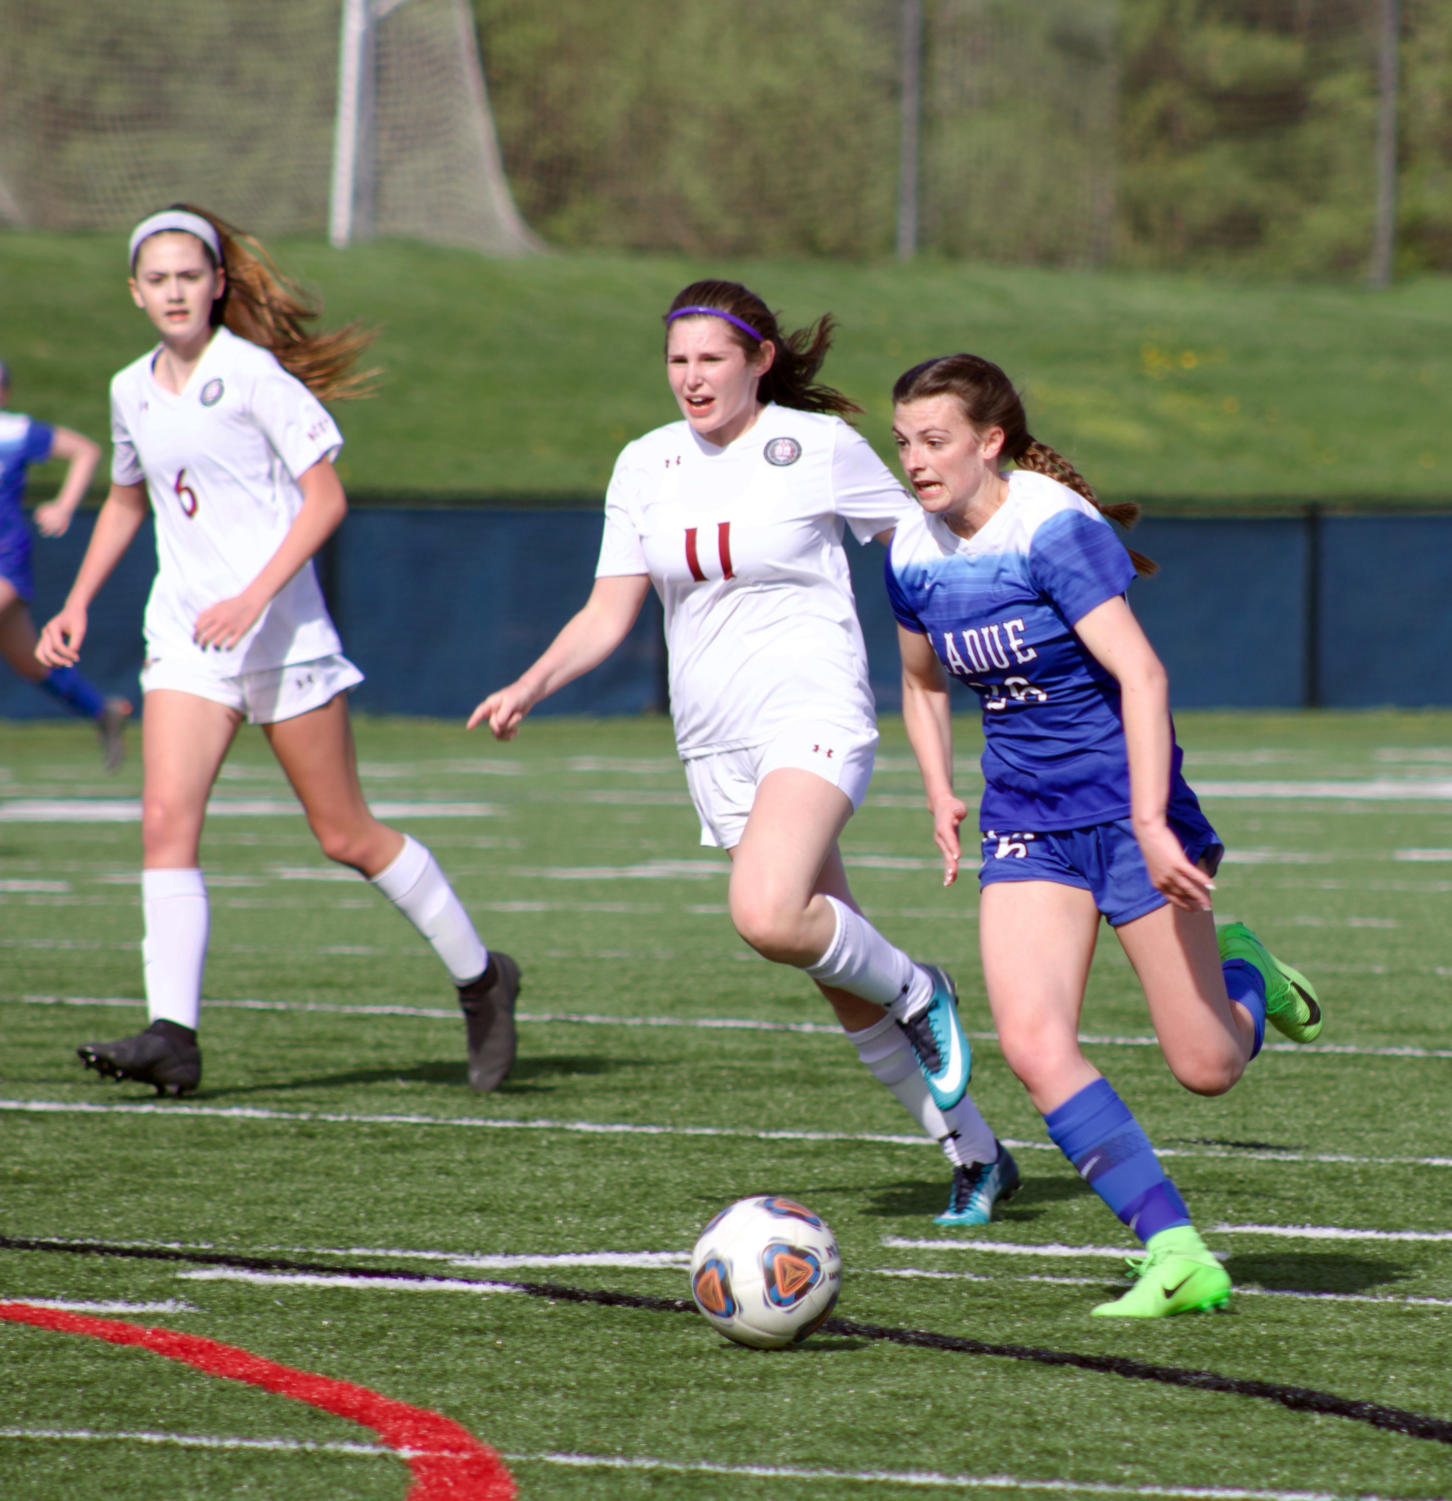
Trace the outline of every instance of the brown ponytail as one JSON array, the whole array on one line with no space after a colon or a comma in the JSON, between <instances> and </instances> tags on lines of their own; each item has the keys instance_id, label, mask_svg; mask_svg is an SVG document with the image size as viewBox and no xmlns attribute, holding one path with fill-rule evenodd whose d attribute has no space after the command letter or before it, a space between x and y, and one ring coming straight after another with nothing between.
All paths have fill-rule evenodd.
<instances>
[{"instance_id":1,"label":"brown ponytail","mask_svg":"<svg viewBox=\"0 0 1452 1501\"><path fill-rule=\"evenodd\" d=\"M331 331L311 331L304 326L321 316L320 303L279 270L262 243L209 211L188 203L170 206L199 215L216 229L221 245L227 284L212 310L212 322L270 351L284 368L323 400L341 400L372 395L379 369L353 369L374 338L373 332L355 322ZM211 247L203 245L210 259Z\"/></svg>"}]
</instances>

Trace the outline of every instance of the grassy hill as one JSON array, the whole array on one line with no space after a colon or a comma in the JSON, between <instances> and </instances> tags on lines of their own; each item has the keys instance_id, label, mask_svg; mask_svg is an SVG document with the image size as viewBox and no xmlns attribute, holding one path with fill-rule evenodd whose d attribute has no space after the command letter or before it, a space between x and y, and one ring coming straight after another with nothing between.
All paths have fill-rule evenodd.
<instances>
[{"instance_id":1,"label":"grassy hill","mask_svg":"<svg viewBox=\"0 0 1452 1501\"><path fill-rule=\"evenodd\" d=\"M793 327L830 309L842 324L825 376L867 408L862 430L889 455L889 387L900 370L927 356L965 348L998 360L1024 389L1033 432L1069 455L1106 495L1145 497L1161 510L1312 499L1397 508L1452 505L1452 280L1422 280L1379 293L1348 286L1224 283L1181 277L988 268L965 263L699 262L682 258L566 255L492 262L467 252L392 242L338 253L314 242L281 242L274 247L283 266L323 295L329 320L359 318L379 328L377 354L387 373L378 398L338 410L348 443L342 468L356 500L597 501L622 442L676 415L660 368L660 312L681 284L704 274L738 277L763 294ZM147 346L149 329L126 295L121 235L0 234L0 354L14 369L14 406L98 435L106 430L107 378Z\"/></svg>"}]
</instances>

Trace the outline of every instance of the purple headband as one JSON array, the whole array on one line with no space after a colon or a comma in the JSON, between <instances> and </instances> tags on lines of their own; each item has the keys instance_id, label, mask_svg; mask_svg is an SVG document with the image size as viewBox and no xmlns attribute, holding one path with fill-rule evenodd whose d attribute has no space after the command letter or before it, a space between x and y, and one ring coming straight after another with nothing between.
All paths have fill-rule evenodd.
<instances>
[{"instance_id":1,"label":"purple headband","mask_svg":"<svg viewBox=\"0 0 1452 1501\"><path fill-rule=\"evenodd\" d=\"M693 315L706 315L721 318L745 332L758 343L764 342L763 336L747 322L727 311L707 306L686 306L668 313L665 320L667 324L682 316Z\"/></svg>"}]
</instances>

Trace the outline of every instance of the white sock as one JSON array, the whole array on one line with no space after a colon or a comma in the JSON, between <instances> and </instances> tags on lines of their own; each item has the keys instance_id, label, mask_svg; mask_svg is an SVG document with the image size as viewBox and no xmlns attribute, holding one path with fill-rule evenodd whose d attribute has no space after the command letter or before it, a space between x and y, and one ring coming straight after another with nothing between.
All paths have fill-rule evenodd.
<instances>
[{"instance_id":1,"label":"white sock","mask_svg":"<svg viewBox=\"0 0 1452 1501\"><path fill-rule=\"evenodd\" d=\"M149 1021L165 1019L192 1029L198 1029L202 978L209 931L208 897L201 870L196 868L143 869L142 886L144 929L142 949L145 990Z\"/></svg>"},{"instance_id":2,"label":"white sock","mask_svg":"<svg viewBox=\"0 0 1452 1501\"><path fill-rule=\"evenodd\" d=\"M996 1137L969 1095L945 1113L934 1102L909 1041L890 1014L868 1028L847 1034L865 1066L902 1104L927 1134L938 1141L948 1159L955 1166L994 1161L997 1153Z\"/></svg>"},{"instance_id":3,"label":"white sock","mask_svg":"<svg viewBox=\"0 0 1452 1501\"><path fill-rule=\"evenodd\" d=\"M393 862L370 880L426 939L447 968L456 985L464 985L478 978L488 965L489 955L463 907L430 851L406 834L403 849Z\"/></svg>"},{"instance_id":4,"label":"white sock","mask_svg":"<svg viewBox=\"0 0 1452 1501\"><path fill-rule=\"evenodd\" d=\"M825 953L804 971L819 983L841 989L891 1010L893 1014L906 1020L931 1002L933 982L924 970L878 932L867 919L830 894L825 897L836 918L835 934Z\"/></svg>"}]
</instances>

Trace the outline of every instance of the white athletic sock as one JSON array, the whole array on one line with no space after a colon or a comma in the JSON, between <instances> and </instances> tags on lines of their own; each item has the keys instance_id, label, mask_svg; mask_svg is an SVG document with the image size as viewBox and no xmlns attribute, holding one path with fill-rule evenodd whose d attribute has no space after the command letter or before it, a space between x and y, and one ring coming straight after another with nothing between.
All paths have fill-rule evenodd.
<instances>
[{"instance_id":1,"label":"white athletic sock","mask_svg":"<svg viewBox=\"0 0 1452 1501\"><path fill-rule=\"evenodd\" d=\"M825 897L836 917L835 936L820 959L805 967L805 972L818 982L874 1002L905 1020L930 1003L934 987L927 973L877 931L867 919L830 894Z\"/></svg>"},{"instance_id":2,"label":"white athletic sock","mask_svg":"<svg viewBox=\"0 0 1452 1501\"><path fill-rule=\"evenodd\" d=\"M426 939L447 968L456 985L464 985L478 978L488 965L489 955L463 907L430 851L406 834L403 849L393 862L370 880Z\"/></svg>"},{"instance_id":3,"label":"white athletic sock","mask_svg":"<svg viewBox=\"0 0 1452 1501\"><path fill-rule=\"evenodd\" d=\"M209 932L208 898L201 870L196 868L143 869L142 886L144 929L142 949L145 990L149 1021L165 1019L195 1030L199 1025L202 977Z\"/></svg>"},{"instance_id":4,"label":"white athletic sock","mask_svg":"<svg viewBox=\"0 0 1452 1501\"><path fill-rule=\"evenodd\" d=\"M967 1093L951 1110L944 1112L934 1102L909 1041L890 1014L868 1028L847 1034L865 1066L902 1104L927 1134L938 1141L950 1163L956 1166L993 1161L997 1154L996 1137Z\"/></svg>"}]
</instances>

